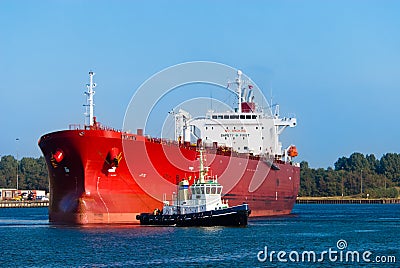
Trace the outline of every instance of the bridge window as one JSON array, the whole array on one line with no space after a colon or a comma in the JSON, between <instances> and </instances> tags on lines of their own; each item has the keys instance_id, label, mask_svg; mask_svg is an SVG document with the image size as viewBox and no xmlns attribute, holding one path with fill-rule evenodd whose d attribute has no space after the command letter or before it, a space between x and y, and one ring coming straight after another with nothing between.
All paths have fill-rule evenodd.
<instances>
[{"instance_id":1,"label":"bridge window","mask_svg":"<svg viewBox=\"0 0 400 268\"><path fill-rule=\"evenodd\" d=\"M217 119L217 116L216 115L212 115L212 119Z\"/></svg>"},{"instance_id":2,"label":"bridge window","mask_svg":"<svg viewBox=\"0 0 400 268\"><path fill-rule=\"evenodd\" d=\"M206 194L210 194L210 187L208 185L206 188Z\"/></svg>"},{"instance_id":3,"label":"bridge window","mask_svg":"<svg viewBox=\"0 0 400 268\"><path fill-rule=\"evenodd\" d=\"M214 185L211 189L211 194L215 194L216 192L216 188Z\"/></svg>"},{"instance_id":4,"label":"bridge window","mask_svg":"<svg viewBox=\"0 0 400 268\"><path fill-rule=\"evenodd\" d=\"M257 117L257 115L252 115L252 119L256 119Z\"/></svg>"},{"instance_id":5,"label":"bridge window","mask_svg":"<svg viewBox=\"0 0 400 268\"><path fill-rule=\"evenodd\" d=\"M239 119L239 115L230 115L230 119Z\"/></svg>"},{"instance_id":6,"label":"bridge window","mask_svg":"<svg viewBox=\"0 0 400 268\"><path fill-rule=\"evenodd\" d=\"M240 115L240 119L245 119L245 115Z\"/></svg>"},{"instance_id":7,"label":"bridge window","mask_svg":"<svg viewBox=\"0 0 400 268\"><path fill-rule=\"evenodd\" d=\"M222 115L218 115L218 119L223 119L223 116Z\"/></svg>"},{"instance_id":8,"label":"bridge window","mask_svg":"<svg viewBox=\"0 0 400 268\"><path fill-rule=\"evenodd\" d=\"M224 119L229 119L229 115L224 115Z\"/></svg>"},{"instance_id":9,"label":"bridge window","mask_svg":"<svg viewBox=\"0 0 400 268\"><path fill-rule=\"evenodd\" d=\"M246 115L246 119L251 119L251 115Z\"/></svg>"}]
</instances>

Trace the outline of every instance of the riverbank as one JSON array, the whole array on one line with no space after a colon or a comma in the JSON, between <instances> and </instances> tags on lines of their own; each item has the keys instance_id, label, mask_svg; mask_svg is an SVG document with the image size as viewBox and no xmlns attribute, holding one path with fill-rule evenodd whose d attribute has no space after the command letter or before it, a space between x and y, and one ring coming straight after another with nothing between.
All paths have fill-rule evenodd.
<instances>
[{"instance_id":1,"label":"riverbank","mask_svg":"<svg viewBox=\"0 0 400 268\"><path fill-rule=\"evenodd\" d=\"M21 208L40 207L48 207L49 205L49 201L0 201L0 208Z\"/></svg>"},{"instance_id":2,"label":"riverbank","mask_svg":"<svg viewBox=\"0 0 400 268\"><path fill-rule=\"evenodd\" d=\"M400 204L400 199L396 198L389 198L375 199L363 198L341 197L298 197L296 201L296 204Z\"/></svg>"}]
</instances>

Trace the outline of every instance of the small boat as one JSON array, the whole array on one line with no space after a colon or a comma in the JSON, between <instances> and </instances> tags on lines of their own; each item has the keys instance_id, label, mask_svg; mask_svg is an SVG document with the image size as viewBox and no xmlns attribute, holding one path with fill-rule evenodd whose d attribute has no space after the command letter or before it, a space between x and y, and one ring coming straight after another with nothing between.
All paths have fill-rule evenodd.
<instances>
[{"instance_id":1,"label":"small boat","mask_svg":"<svg viewBox=\"0 0 400 268\"><path fill-rule=\"evenodd\" d=\"M203 161L203 151L200 149L200 163L199 178L189 187L189 181L192 178L185 178L178 183L178 193L173 193L172 197L172 201L168 201L164 198L162 211L156 209L151 213L142 213L135 218L143 225L176 226L247 226L249 216L251 212L247 203L240 205L229 207L228 202L222 200L221 195L223 186L219 184L216 176L208 176L208 167L204 168Z\"/></svg>"}]
</instances>

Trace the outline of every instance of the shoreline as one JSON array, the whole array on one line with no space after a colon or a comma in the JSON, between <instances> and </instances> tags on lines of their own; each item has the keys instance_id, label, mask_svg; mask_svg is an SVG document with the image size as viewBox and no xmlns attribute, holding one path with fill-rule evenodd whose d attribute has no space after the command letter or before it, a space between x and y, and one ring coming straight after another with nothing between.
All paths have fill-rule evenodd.
<instances>
[{"instance_id":1,"label":"shoreline","mask_svg":"<svg viewBox=\"0 0 400 268\"><path fill-rule=\"evenodd\" d=\"M49 201L0 201L0 208L29 208L44 207L48 207L49 205Z\"/></svg>"},{"instance_id":2,"label":"shoreline","mask_svg":"<svg viewBox=\"0 0 400 268\"><path fill-rule=\"evenodd\" d=\"M296 204L400 204L400 199L398 198L365 198L343 197L297 197L296 202Z\"/></svg>"}]
</instances>

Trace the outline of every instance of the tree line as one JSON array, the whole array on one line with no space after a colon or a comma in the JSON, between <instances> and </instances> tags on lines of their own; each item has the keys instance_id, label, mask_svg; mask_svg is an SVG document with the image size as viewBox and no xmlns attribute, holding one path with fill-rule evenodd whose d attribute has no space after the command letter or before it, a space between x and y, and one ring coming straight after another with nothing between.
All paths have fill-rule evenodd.
<instances>
[{"instance_id":1,"label":"tree line","mask_svg":"<svg viewBox=\"0 0 400 268\"><path fill-rule=\"evenodd\" d=\"M398 197L400 184L400 154L392 153L387 153L378 159L372 154L368 155L364 155L360 153L354 153L348 157L340 157L334 164L334 168L330 167L326 169L320 168L314 169L309 167L306 161L301 162L300 187L299 196L306 196L310 197L323 196L361 196L366 197L367 193L372 198L379 198L388 197L393 198ZM0 166L0 188L16 188L17 163L18 165L18 189L26 189L49 190L48 172L45 160L43 156L37 158L25 157L18 161L13 156L10 155L1 157Z\"/></svg>"},{"instance_id":2,"label":"tree line","mask_svg":"<svg viewBox=\"0 0 400 268\"><path fill-rule=\"evenodd\" d=\"M16 189L17 185L17 170L18 172L18 189L27 190L44 190L49 191L49 187L48 172L46 164L44 157L35 158L29 157L25 157L18 161L14 156L8 155L1 157L0 165L0 188L9 188Z\"/></svg>"},{"instance_id":3,"label":"tree line","mask_svg":"<svg viewBox=\"0 0 400 268\"><path fill-rule=\"evenodd\" d=\"M400 178L400 154L394 153L388 153L378 159L372 154L368 155L364 155L360 153L354 153L347 157L340 157L334 164L334 168L330 167L326 169L320 168L316 169L310 168L307 162L301 162L301 171L299 196L352 196L376 198L395 198L399 196Z\"/></svg>"}]
</instances>

